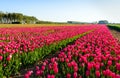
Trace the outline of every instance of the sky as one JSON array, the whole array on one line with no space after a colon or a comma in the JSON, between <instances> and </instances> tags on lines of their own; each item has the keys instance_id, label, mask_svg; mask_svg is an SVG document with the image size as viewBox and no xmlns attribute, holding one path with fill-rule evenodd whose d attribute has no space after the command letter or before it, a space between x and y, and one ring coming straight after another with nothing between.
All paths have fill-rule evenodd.
<instances>
[{"instance_id":1,"label":"sky","mask_svg":"<svg viewBox=\"0 0 120 78\"><path fill-rule=\"evenodd\" d=\"M25 15L34 16L38 18L39 20L50 21L60 22L73 21L89 22L93 22L101 20L107 20L112 23L120 23L120 0L0 0L0 11L6 12L10 12L23 13Z\"/></svg>"}]
</instances>

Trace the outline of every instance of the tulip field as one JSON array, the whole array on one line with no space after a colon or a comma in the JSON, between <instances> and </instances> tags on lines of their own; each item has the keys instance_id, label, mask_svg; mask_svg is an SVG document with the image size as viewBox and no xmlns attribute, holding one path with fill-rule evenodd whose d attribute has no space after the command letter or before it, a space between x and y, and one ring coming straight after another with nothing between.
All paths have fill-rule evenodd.
<instances>
[{"instance_id":1,"label":"tulip field","mask_svg":"<svg viewBox=\"0 0 120 78\"><path fill-rule=\"evenodd\" d=\"M17 76L20 70L27 69L29 69L20 77L23 78L120 78L120 45L119 41L115 38L113 36L110 31L106 25L92 24L88 24L90 25L64 26L56 26L36 27L18 27L0 28L0 78L6 78L13 77L13 75ZM40 64L34 65L35 63L41 61L43 62ZM29 65L33 66L32 70L28 67Z\"/></svg>"}]
</instances>

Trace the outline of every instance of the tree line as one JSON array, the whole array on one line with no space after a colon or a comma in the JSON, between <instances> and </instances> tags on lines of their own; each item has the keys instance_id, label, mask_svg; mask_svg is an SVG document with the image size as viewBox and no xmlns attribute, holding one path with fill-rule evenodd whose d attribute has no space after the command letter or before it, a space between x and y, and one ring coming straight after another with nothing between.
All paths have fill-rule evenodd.
<instances>
[{"instance_id":1,"label":"tree line","mask_svg":"<svg viewBox=\"0 0 120 78\"><path fill-rule=\"evenodd\" d=\"M0 13L0 24L16 24L14 23L19 24L34 24L38 21L39 21L36 17L32 16L23 15L22 13L11 13L5 12L7 13L1 12Z\"/></svg>"},{"instance_id":2,"label":"tree line","mask_svg":"<svg viewBox=\"0 0 120 78\"><path fill-rule=\"evenodd\" d=\"M5 13L1 11L0 12L0 24L67 24L64 22L58 22L46 21L38 20L36 17L32 16L23 15L22 13L11 13L7 12Z\"/></svg>"}]
</instances>

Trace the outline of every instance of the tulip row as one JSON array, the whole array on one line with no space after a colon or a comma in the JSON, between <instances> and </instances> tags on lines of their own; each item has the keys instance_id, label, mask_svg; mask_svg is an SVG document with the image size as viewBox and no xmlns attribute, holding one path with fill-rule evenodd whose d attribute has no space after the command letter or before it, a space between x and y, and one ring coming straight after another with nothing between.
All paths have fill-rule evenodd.
<instances>
[{"instance_id":1,"label":"tulip row","mask_svg":"<svg viewBox=\"0 0 120 78\"><path fill-rule=\"evenodd\" d=\"M60 51L60 53L55 57L53 57L44 61L40 66L36 66L36 67L35 71L29 70L24 76L24 78L34 77L47 78L120 78L120 44L117 39L114 38L107 27L104 25L102 26L101 26L93 32L90 33L86 35L81 38L77 39L74 44L70 45L69 45Z\"/></svg>"},{"instance_id":2,"label":"tulip row","mask_svg":"<svg viewBox=\"0 0 120 78\"><path fill-rule=\"evenodd\" d=\"M88 33L88 31L95 29L96 29L97 26L78 26L72 27L74 26L68 26L66 27L46 27L24 28L1 28L0 31L0 77L5 76L9 77L11 74L12 73L17 73L21 66L24 67L30 64L32 64L36 62L38 60L43 58L50 53L55 51L55 52L64 46L64 47L69 43L73 42L76 39L82 35L80 34L84 35Z\"/></svg>"},{"instance_id":3,"label":"tulip row","mask_svg":"<svg viewBox=\"0 0 120 78\"><path fill-rule=\"evenodd\" d=\"M17 52L21 52L19 53L25 52L32 51L36 48L39 48L45 46L43 45L48 45L54 42L66 39L82 33L86 31L87 30L89 30L93 28L91 27L92 28L84 27L75 27L69 26L71 27L51 27L35 28L4 28L0 29L0 48L1 46L0 53L3 54L7 54L5 53L13 54Z\"/></svg>"}]
</instances>

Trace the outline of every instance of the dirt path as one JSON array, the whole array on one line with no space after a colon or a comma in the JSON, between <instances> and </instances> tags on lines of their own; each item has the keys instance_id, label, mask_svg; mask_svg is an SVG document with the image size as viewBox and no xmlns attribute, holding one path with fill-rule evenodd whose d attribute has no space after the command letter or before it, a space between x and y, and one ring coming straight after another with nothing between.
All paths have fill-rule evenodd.
<instances>
[{"instance_id":1,"label":"dirt path","mask_svg":"<svg viewBox=\"0 0 120 78\"><path fill-rule=\"evenodd\" d=\"M110 30L114 37L118 39L120 43L120 32L113 29L110 29Z\"/></svg>"}]
</instances>

